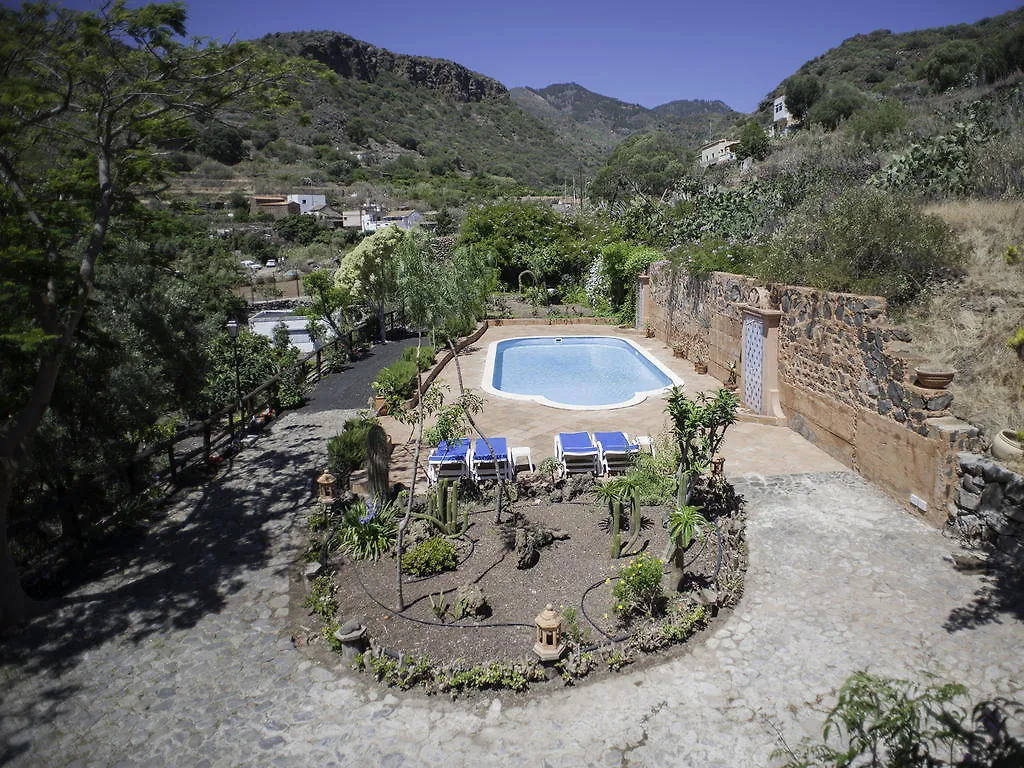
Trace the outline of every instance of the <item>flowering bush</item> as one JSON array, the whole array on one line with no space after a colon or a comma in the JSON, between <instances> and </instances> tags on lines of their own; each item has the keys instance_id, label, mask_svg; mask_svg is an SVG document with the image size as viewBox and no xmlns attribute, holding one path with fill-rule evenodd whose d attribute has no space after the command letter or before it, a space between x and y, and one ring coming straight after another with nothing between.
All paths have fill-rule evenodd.
<instances>
[{"instance_id":1,"label":"flowering bush","mask_svg":"<svg viewBox=\"0 0 1024 768\"><path fill-rule=\"evenodd\" d=\"M360 560L367 559L376 560L393 546L397 537L398 513L394 504L388 503L373 505L360 500L349 509L344 516L339 534L342 548L352 557Z\"/></svg>"},{"instance_id":2,"label":"flowering bush","mask_svg":"<svg viewBox=\"0 0 1024 768\"><path fill-rule=\"evenodd\" d=\"M619 614L620 620L625 622L636 616L648 616L655 613L663 596L661 581L663 574L663 561L659 558L654 558L646 553L642 553L631 562L621 567L619 578L611 591L615 600L615 611Z\"/></svg>"}]
</instances>

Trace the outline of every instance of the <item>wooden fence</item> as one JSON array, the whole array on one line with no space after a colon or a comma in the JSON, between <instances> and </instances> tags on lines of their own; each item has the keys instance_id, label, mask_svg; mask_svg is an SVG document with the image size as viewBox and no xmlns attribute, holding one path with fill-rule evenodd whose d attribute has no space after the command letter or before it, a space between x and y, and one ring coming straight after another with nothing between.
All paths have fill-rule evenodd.
<instances>
[{"instance_id":1,"label":"wooden fence","mask_svg":"<svg viewBox=\"0 0 1024 768\"><path fill-rule=\"evenodd\" d=\"M259 419L261 413L265 412L275 385L301 371L308 386L314 384L330 371L328 348L333 355L340 355L342 339L334 339L326 345L307 354L294 365L265 381L257 388L241 396L240 400L220 409L202 421L181 430L174 436L151 446L136 455L123 470L127 475L130 492L133 496L142 489L140 471L156 456L166 456L169 466L169 482L177 484L182 470L194 463L204 467L237 451L243 434L253 419ZM371 342L377 327L376 317L364 321L345 334L344 349L351 350L358 344ZM393 311L385 314L385 332L391 332L399 323L399 313ZM184 442L194 443L201 435L201 444L181 450L177 447Z\"/></svg>"}]
</instances>

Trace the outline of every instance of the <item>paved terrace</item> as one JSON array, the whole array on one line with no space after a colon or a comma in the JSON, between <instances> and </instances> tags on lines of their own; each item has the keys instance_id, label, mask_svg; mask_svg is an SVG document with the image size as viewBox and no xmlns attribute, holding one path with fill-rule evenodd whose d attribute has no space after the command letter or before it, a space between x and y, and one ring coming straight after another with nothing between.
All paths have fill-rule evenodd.
<instances>
[{"instance_id":1,"label":"paved terrace","mask_svg":"<svg viewBox=\"0 0 1024 768\"><path fill-rule=\"evenodd\" d=\"M718 389L722 383L713 377L695 373L692 361L672 357L672 350L660 340L644 338L643 334L613 326L581 325L533 326L507 325L489 328L479 341L463 350L459 355L464 385L483 397L484 409L474 420L486 435L507 437L509 446L529 446L536 465L546 457L554 455L553 437L560 432L621 430L630 435L656 435L670 431L670 423L665 414L666 395L652 397L632 407L600 411L584 411L553 408L489 394L483 390L482 382L489 344L503 339L522 336L618 335L633 341L682 379L689 394ZM734 477L750 473L778 475L799 472L836 471L846 468L789 429L774 429L753 423L739 422L729 428L723 448L727 476ZM396 446L393 462L394 480L408 484L412 463L411 428L384 417L383 422ZM452 398L459 392L455 364L449 362L437 381L449 387ZM418 483L427 481L423 466L427 453L422 453Z\"/></svg>"},{"instance_id":2,"label":"paved terrace","mask_svg":"<svg viewBox=\"0 0 1024 768\"><path fill-rule=\"evenodd\" d=\"M0 645L0 764L19 766L238 766L289 765L387 766L771 766L782 735L791 743L819 730L831 691L856 669L919 678L925 669L969 685L976 695L1024 696L1024 628L1019 617L992 609L1001 595L998 580L955 572L947 559L951 543L879 492L782 428L738 424L727 449L729 471L747 503L750 570L739 607L690 644L670 651L661 662L569 688L551 686L529 697L482 695L459 701L386 691L330 661L319 663L291 642L289 579L302 548L313 475L323 462L325 442L355 411L329 403L363 403L369 376L350 372L323 382L311 406L286 414L222 476L206 487L184 492L164 522L107 563L108 568L18 638ZM579 421L548 412L520 432L542 457L557 428L611 426L647 432L661 424L656 403L640 418L621 410L600 423L589 413ZM515 437L510 424L489 413L487 426ZM682 370L692 388L711 383ZM378 350L378 362L392 356L390 346ZM666 360L665 347L645 341Z\"/></svg>"}]
</instances>

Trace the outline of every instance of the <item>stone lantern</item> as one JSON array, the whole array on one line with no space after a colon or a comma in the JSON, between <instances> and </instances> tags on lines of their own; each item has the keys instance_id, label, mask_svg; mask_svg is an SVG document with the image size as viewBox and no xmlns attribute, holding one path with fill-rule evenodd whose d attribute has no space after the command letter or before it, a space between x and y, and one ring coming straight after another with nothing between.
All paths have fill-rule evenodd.
<instances>
[{"instance_id":1,"label":"stone lantern","mask_svg":"<svg viewBox=\"0 0 1024 768\"><path fill-rule=\"evenodd\" d=\"M325 469L323 473L317 480L317 500L322 503L329 504L333 503L337 495L336 490L336 478Z\"/></svg>"},{"instance_id":2,"label":"stone lantern","mask_svg":"<svg viewBox=\"0 0 1024 768\"><path fill-rule=\"evenodd\" d=\"M562 637L563 624L561 615L553 609L553 604L547 604L544 610L536 617L535 622L537 630L534 651L541 661L554 661L560 658L566 647Z\"/></svg>"}]
</instances>

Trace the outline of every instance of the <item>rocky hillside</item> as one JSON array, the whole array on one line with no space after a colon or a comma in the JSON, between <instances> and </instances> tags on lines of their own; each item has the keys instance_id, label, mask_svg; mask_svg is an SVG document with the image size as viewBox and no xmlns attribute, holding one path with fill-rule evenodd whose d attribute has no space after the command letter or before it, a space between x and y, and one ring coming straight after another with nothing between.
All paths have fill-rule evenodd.
<instances>
[{"instance_id":1,"label":"rocky hillside","mask_svg":"<svg viewBox=\"0 0 1024 768\"><path fill-rule=\"evenodd\" d=\"M292 113L274 120L272 135L280 138L270 145L271 159L289 161L297 152L279 146L282 140L296 147L298 155L306 157L315 177L345 183L353 178L409 185L432 177L481 175L503 179L503 183L550 189L559 188L581 162L580 152L561 138L550 128L512 102L506 88L498 82L451 61L398 54L335 32L274 33L261 40L285 54L317 63L298 67L309 75L296 94L301 105ZM590 168L600 162L597 155L584 155L582 162ZM317 161L322 161L324 173L316 172Z\"/></svg>"},{"instance_id":2,"label":"rocky hillside","mask_svg":"<svg viewBox=\"0 0 1024 768\"><path fill-rule=\"evenodd\" d=\"M633 134L662 130L674 136L693 150L707 140L710 132L717 132L731 125L740 116L721 101L675 101L650 109L592 92L576 83L550 85L542 89L514 88L510 91L512 100L526 110L549 125L566 141L583 146L585 151L606 155L622 140Z\"/></svg>"},{"instance_id":3,"label":"rocky hillside","mask_svg":"<svg viewBox=\"0 0 1024 768\"><path fill-rule=\"evenodd\" d=\"M266 42L293 55L316 60L342 77L369 82L377 81L381 74L387 72L412 85L427 88L452 101L459 102L479 102L485 99L507 99L508 91L501 83L448 60L397 54L337 32L318 31L297 33L277 33L264 38Z\"/></svg>"}]
</instances>

